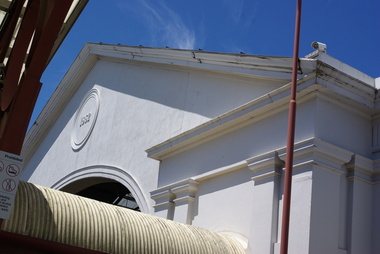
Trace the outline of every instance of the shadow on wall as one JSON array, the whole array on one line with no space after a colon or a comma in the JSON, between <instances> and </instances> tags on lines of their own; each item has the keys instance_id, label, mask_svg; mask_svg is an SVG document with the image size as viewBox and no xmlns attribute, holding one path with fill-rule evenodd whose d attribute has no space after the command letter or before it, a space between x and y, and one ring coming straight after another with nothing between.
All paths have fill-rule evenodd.
<instances>
[{"instance_id":1,"label":"shadow on wall","mask_svg":"<svg viewBox=\"0 0 380 254\"><path fill-rule=\"evenodd\" d=\"M279 84L268 83L262 80L245 80L238 76L220 74L191 70L163 68L161 65L136 63L132 61L122 63L118 63L106 60L98 60L86 77L77 87L70 87L69 91L60 98L61 102L54 106L54 113L50 113L49 117L53 122L53 128L46 129L46 133L38 133L41 137L47 135L33 156L33 160L26 162L27 167L22 176L23 181L29 179L44 157L65 128L71 129L70 122L85 94L96 85L110 91L114 94L121 94L125 97L116 97L116 106L120 112L128 112L141 110L140 106L147 101L154 102L153 106L157 104L172 108L186 111L199 116L199 122L193 122L194 125L200 124L203 120L208 120L248 102L276 88ZM112 106L107 111L102 113L107 120L112 119ZM114 100L114 97L110 98L103 97L101 104ZM180 130L182 121L175 129ZM161 116L155 114L158 122ZM130 101L131 97L135 100Z\"/></svg>"},{"instance_id":2,"label":"shadow on wall","mask_svg":"<svg viewBox=\"0 0 380 254\"><path fill-rule=\"evenodd\" d=\"M194 206L194 219L199 213L200 206L209 206L211 202L213 203L212 207L229 207L231 212L238 214L240 209L238 203L242 202L244 204L251 202L251 193L241 193L241 191L252 190L253 181L251 179L254 173L248 168L239 171L223 175L219 177L202 182L198 191Z\"/></svg>"}]
</instances>

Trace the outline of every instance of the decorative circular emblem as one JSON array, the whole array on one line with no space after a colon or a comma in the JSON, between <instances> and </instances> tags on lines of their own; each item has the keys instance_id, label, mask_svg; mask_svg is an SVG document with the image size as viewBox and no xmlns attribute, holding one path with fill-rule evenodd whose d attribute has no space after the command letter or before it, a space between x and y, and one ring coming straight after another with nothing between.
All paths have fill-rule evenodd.
<instances>
[{"instance_id":1,"label":"decorative circular emblem","mask_svg":"<svg viewBox=\"0 0 380 254\"><path fill-rule=\"evenodd\" d=\"M76 113L74 120L74 126L71 137L71 144L73 149L76 150L80 149L87 141L92 131L96 121L99 109L99 91L96 89L91 89L86 95L82 101Z\"/></svg>"}]
</instances>

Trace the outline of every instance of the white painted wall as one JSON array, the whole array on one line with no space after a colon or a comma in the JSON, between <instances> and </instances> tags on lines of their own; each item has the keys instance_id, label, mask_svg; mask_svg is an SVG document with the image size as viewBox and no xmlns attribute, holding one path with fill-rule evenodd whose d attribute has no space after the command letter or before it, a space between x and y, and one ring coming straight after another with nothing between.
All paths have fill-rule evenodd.
<instances>
[{"instance_id":1,"label":"white painted wall","mask_svg":"<svg viewBox=\"0 0 380 254\"><path fill-rule=\"evenodd\" d=\"M289 91L282 87L286 82L282 80L179 66L172 64L153 63L101 56L97 61L50 129L26 166L23 179L38 184L60 188L78 179L91 176L108 177L116 180L125 179L141 202L146 203L146 212L209 229L234 235L246 244L248 253L279 253L282 207L283 173L282 169L285 156L288 117L286 97ZM372 100L370 93L362 93L359 102L354 103L356 96L327 81L321 86L315 86L313 77L306 77L299 86L301 96L297 109L293 181L289 247L289 253L353 253L368 254L377 253L380 248L377 239L380 222L376 215L380 210L378 199L380 191L376 183L372 157L373 142L371 109L362 110L356 105ZM263 95L269 97L252 106L251 116L242 122L237 118L230 117L235 121L219 133L214 129L213 135L170 154L158 161L147 157L146 150L195 127L206 125L210 119L217 121L219 116ZM70 144L74 116L84 96L93 88L98 89L100 96L100 107L97 121L87 143L79 150L73 150ZM280 87L279 91L273 97L265 95Z\"/></svg>"},{"instance_id":2,"label":"white painted wall","mask_svg":"<svg viewBox=\"0 0 380 254\"><path fill-rule=\"evenodd\" d=\"M372 199L373 208L372 213L372 241L372 245L371 243L372 249L372 253L379 253L380 251L380 241L377 240L380 239L380 217L378 216L380 212L380 202L378 201L380 196L380 183L379 179L377 179L377 183L374 185Z\"/></svg>"},{"instance_id":3,"label":"white painted wall","mask_svg":"<svg viewBox=\"0 0 380 254\"><path fill-rule=\"evenodd\" d=\"M294 163L289 240L289 253L365 253L373 253L371 247L373 186L369 177L372 173L371 160L361 155L370 156L372 147L371 122L365 111L361 112L343 103L329 99L317 92L315 96L305 96L298 105L295 141L297 144ZM191 224L222 232L233 232L247 240L249 253L279 253L282 211L282 173L276 169L273 155L276 150L280 153L280 159L285 160L287 110L279 105L274 114L228 133L223 134L165 158L160 164L159 187L167 187L186 178L194 179L245 160L251 169L251 173L247 167L224 174L218 174L205 181L200 181L196 196L195 216ZM182 213L187 211L175 209L174 213ZM348 164L354 154L355 161Z\"/></svg>"},{"instance_id":4,"label":"white painted wall","mask_svg":"<svg viewBox=\"0 0 380 254\"><path fill-rule=\"evenodd\" d=\"M112 168L113 174L119 178L128 177L133 178L139 189L135 193L141 192L146 203L152 203L148 193L157 187L157 182L159 162L148 158L144 150L175 135L183 132L221 114L268 92L279 86L279 81L249 80L245 76L204 71L160 64L154 64L129 61L117 61L113 58L103 58L97 61L48 133L26 166L23 176L23 180L51 187L61 187L76 180L68 176L84 177L88 169L98 168L97 177L106 168ZM94 88L98 89L100 96L100 108L96 123L88 141L80 150L74 151L70 145L70 141L75 113L87 92Z\"/></svg>"},{"instance_id":5,"label":"white painted wall","mask_svg":"<svg viewBox=\"0 0 380 254\"><path fill-rule=\"evenodd\" d=\"M333 144L369 158L372 157L372 122L371 113L363 111L354 107L341 103L335 98L332 97L328 98L324 97L318 100L318 106L316 109L316 131L315 135L323 140L327 140Z\"/></svg>"},{"instance_id":6,"label":"white painted wall","mask_svg":"<svg viewBox=\"0 0 380 254\"><path fill-rule=\"evenodd\" d=\"M249 234L250 228L250 223L252 219L252 207L255 202L252 195L252 191L254 183L251 179L253 175L252 171L246 168L239 171L201 182L196 196L194 220L192 221L192 225L210 229L211 230L219 232L232 232L237 233L246 238Z\"/></svg>"},{"instance_id":7,"label":"white painted wall","mask_svg":"<svg viewBox=\"0 0 380 254\"><path fill-rule=\"evenodd\" d=\"M235 163L248 158L281 148L286 146L287 134L287 111L285 106L281 106L279 112L271 116L241 128L237 131L231 132L210 141L205 144L164 160L161 162L160 171L158 182L159 187L197 175L205 173L214 169ZM314 123L315 101L304 102L298 109L296 136L295 139L298 142L313 137Z\"/></svg>"}]
</instances>

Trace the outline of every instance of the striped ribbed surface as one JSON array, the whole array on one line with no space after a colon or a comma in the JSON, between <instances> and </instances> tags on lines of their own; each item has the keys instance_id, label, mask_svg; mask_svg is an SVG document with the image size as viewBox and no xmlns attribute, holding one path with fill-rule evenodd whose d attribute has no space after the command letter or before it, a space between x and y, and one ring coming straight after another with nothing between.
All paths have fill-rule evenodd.
<instances>
[{"instance_id":1,"label":"striped ribbed surface","mask_svg":"<svg viewBox=\"0 0 380 254\"><path fill-rule=\"evenodd\" d=\"M24 182L20 182L11 218L3 223L2 229L6 231L76 246L108 253L133 254L149 253L153 254L186 253L205 253L209 254L238 253L246 253L241 245L231 237L192 226L187 225L118 207L70 194Z\"/></svg>"}]
</instances>

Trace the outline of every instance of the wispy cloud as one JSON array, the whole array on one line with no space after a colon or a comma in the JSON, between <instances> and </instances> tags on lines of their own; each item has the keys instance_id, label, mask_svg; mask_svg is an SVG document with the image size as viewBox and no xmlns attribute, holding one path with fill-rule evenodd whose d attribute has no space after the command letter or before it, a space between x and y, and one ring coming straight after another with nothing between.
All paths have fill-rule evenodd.
<instances>
[{"instance_id":1,"label":"wispy cloud","mask_svg":"<svg viewBox=\"0 0 380 254\"><path fill-rule=\"evenodd\" d=\"M224 0L223 2L227 7L227 8L230 12L231 17L233 21L233 22L238 23L241 19L243 13L244 1L245 0L236 0L232 1L228 0Z\"/></svg>"},{"instance_id":2,"label":"wispy cloud","mask_svg":"<svg viewBox=\"0 0 380 254\"><path fill-rule=\"evenodd\" d=\"M187 26L181 17L164 3L164 1L157 1L135 0L133 1L127 1L125 5L122 6L125 10L132 11L145 23L152 40L152 43L161 44L174 48L187 49L191 49L195 48L196 38L194 30ZM133 2L133 5L130 3Z\"/></svg>"},{"instance_id":3,"label":"wispy cloud","mask_svg":"<svg viewBox=\"0 0 380 254\"><path fill-rule=\"evenodd\" d=\"M235 1L227 0L223 0L223 4L226 6L229 11L230 17L235 24L239 23L240 24L248 26L253 22L256 16L257 8L259 1L260 0L233 0Z\"/></svg>"}]
</instances>

